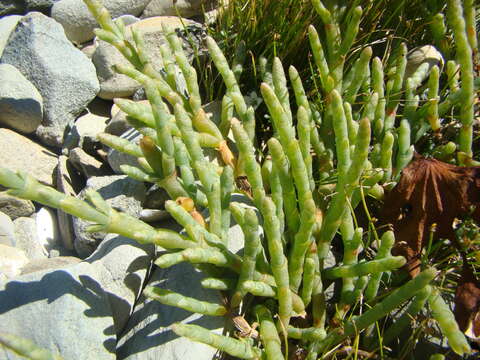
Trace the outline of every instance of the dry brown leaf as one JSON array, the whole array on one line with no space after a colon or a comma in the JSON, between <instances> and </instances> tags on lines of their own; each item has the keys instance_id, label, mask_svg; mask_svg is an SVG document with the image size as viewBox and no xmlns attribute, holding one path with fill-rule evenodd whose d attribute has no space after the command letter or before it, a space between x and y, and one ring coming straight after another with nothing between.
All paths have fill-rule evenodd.
<instances>
[{"instance_id":1,"label":"dry brown leaf","mask_svg":"<svg viewBox=\"0 0 480 360\"><path fill-rule=\"evenodd\" d=\"M428 243L432 226L436 223L433 241L440 238L449 239L454 245L458 245L454 232L454 221L470 215L474 221L480 222L480 174L480 167L459 167L430 158L425 158L417 155L412 163L403 170L401 178L396 187L386 196L382 214L382 222L393 226L396 240L392 253L404 256L407 260L406 268L412 277L416 276L420 271L420 257L422 250ZM480 337L480 285L467 261L466 256L463 256L463 266L455 297L455 316L460 328L469 336L475 338Z\"/></svg>"},{"instance_id":2,"label":"dry brown leaf","mask_svg":"<svg viewBox=\"0 0 480 360\"><path fill-rule=\"evenodd\" d=\"M434 239L442 238L449 239L455 244L453 224L455 219L462 218L470 213L472 206L480 205L480 167L460 167L445 163L432 158L427 158L416 156L415 160L403 170L401 178L396 187L386 195L384 205L381 216L382 222L392 224L395 233L396 241L394 253L404 256L407 260L407 269L412 276L416 276L420 270L419 258L423 247L427 245L432 225L436 224ZM475 221L480 221L480 208L474 211L472 216Z\"/></svg>"}]
</instances>

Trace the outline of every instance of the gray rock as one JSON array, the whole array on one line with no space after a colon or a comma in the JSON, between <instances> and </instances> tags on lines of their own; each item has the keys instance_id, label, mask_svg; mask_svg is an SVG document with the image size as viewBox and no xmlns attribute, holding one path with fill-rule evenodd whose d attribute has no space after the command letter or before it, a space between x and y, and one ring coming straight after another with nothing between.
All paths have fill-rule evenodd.
<instances>
[{"instance_id":1,"label":"gray rock","mask_svg":"<svg viewBox=\"0 0 480 360\"><path fill-rule=\"evenodd\" d=\"M13 222L9 216L2 212L0 212L0 244L11 246L15 246L16 242L15 233L15 227Z\"/></svg>"},{"instance_id":2,"label":"gray rock","mask_svg":"<svg viewBox=\"0 0 480 360\"><path fill-rule=\"evenodd\" d=\"M59 354L66 359L88 359L115 360L115 346L116 342L113 318L107 291L103 289L104 284L112 280L109 273L104 267L82 262L64 269L39 271L16 277L15 279L0 285L0 331L8 332L31 340L39 346ZM14 356L0 348L0 359L20 359L20 357Z\"/></svg>"},{"instance_id":3,"label":"gray rock","mask_svg":"<svg viewBox=\"0 0 480 360\"><path fill-rule=\"evenodd\" d=\"M26 4L24 0L2 0L0 4L0 16L2 16L12 14L24 14L26 11Z\"/></svg>"},{"instance_id":4,"label":"gray rock","mask_svg":"<svg viewBox=\"0 0 480 360\"><path fill-rule=\"evenodd\" d=\"M73 166L79 171L87 178L94 176L104 176L110 174L111 170L108 169L108 165L105 164L95 158L91 156L78 147L70 151L69 155L69 159Z\"/></svg>"},{"instance_id":5,"label":"gray rock","mask_svg":"<svg viewBox=\"0 0 480 360\"><path fill-rule=\"evenodd\" d=\"M119 136L132 128L132 126L128 123L127 118L127 114L119 109L117 105L113 105L111 113L112 113L112 118L105 128L105 132L118 136ZM145 104L149 104L148 100L142 100L138 102Z\"/></svg>"},{"instance_id":6,"label":"gray rock","mask_svg":"<svg viewBox=\"0 0 480 360\"><path fill-rule=\"evenodd\" d=\"M159 186L155 184L152 186L147 190L146 199L143 205L144 208L159 209L164 209L164 205L166 201L170 199L170 198L168 194L164 189L159 187Z\"/></svg>"},{"instance_id":7,"label":"gray rock","mask_svg":"<svg viewBox=\"0 0 480 360\"><path fill-rule=\"evenodd\" d=\"M0 149L3 149L0 153L0 163L4 167L13 171L19 170L28 174L45 184L53 186L53 173L57 163L57 155L53 153L44 147L39 145L27 138L11 130L4 128L0 128Z\"/></svg>"},{"instance_id":8,"label":"gray rock","mask_svg":"<svg viewBox=\"0 0 480 360\"><path fill-rule=\"evenodd\" d=\"M137 158L133 156L119 151L114 149L109 149L107 157L108 163L115 173L120 174L124 174L119 167L124 164L134 166L138 166ZM130 141L138 145L142 136L137 130L132 128L121 135L121 137Z\"/></svg>"},{"instance_id":9,"label":"gray rock","mask_svg":"<svg viewBox=\"0 0 480 360\"><path fill-rule=\"evenodd\" d=\"M0 282L14 277L20 274L22 267L29 262L29 261L23 250L11 246L0 244ZM3 315L0 309L0 315L2 315L2 322L0 322L0 330L3 324ZM1 347L0 349L0 355L1 353ZM1 309L2 304L0 304ZM1 289L0 292L1 295Z\"/></svg>"},{"instance_id":10,"label":"gray rock","mask_svg":"<svg viewBox=\"0 0 480 360\"><path fill-rule=\"evenodd\" d=\"M7 215L13 220L19 217L29 217L35 212L35 208L32 201L18 198L10 195L5 191L0 193L0 211Z\"/></svg>"},{"instance_id":11,"label":"gray rock","mask_svg":"<svg viewBox=\"0 0 480 360\"><path fill-rule=\"evenodd\" d=\"M115 21L121 19L123 22L125 26L127 26L136 22L140 21L140 18L137 17L132 15L126 14L128 15L122 15L115 19L114 19Z\"/></svg>"},{"instance_id":12,"label":"gray rock","mask_svg":"<svg viewBox=\"0 0 480 360\"><path fill-rule=\"evenodd\" d=\"M0 62L14 65L38 90L43 97L44 107L44 120L36 132L40 139L46 144L60 147L63 140L63 133L68 123L74 120L77 116L97 94L99 90L99 85L94 66L88 58L68 41L60 24L40 13L33 12L22 18L11 35L1 57Z\"/></svg>"},{"instance_id":13,"label":"gray rock","mask_svg":"<svg viewBox=\"0 0 480 360\"><path fill-rule=\"evenodd\" d=\"M25 78L19 70L10 64L0 64L0 123L8 126L23 133L31 133L35 131L41 123L43 118L43 102L42 97L33 84Z\"/></svg>"},{"instance_id":14,"label":"gray rock","mask_svg":"<svg viewBox=\"0 0 480 360\"><path fill-rule=\"evenodd\" d=\"M133 310L135 302L139 297L145 281L148 272L152 264L155 251L154 245L142 245L133 240L114 234L108 234L92 255L84 260L96 266L100 265L106 268L112 279L101 287L108 293L108 298L112 311L116 333L118 336L124 328Z\"/></svg>"},{"instance_id":15,"label":"gray rock","mask_svg":"<svg viewBox=\"0 0 480 360\"><path fill-rule=\"evenodd\" d=\"M77 192L74 188L80 189L82 186L74 181L78 181L79 176L71 176L74 172L72 165L68 163L66 155L61 155L58 160L58 165L56 171L56 178L57 190L63 193L71 196L75 196ZM72 220L72 216L66 213L61 210L57 210L57 215L60 233L60 237L63 245L67 250L74 250L74 233Z\"/></svg>"},{"instance_id":16,"label":"gray rock","mask_svg":"<svg viewBox=\"0 0 480 360\"><path fill-rule=\"evenodd\" d=\"M91 154L92 154L95 148L98 147L99 142L97 139L97 135L105 131L106 125L109 118L106 116L94 114L90 112L79 117L75 122L65 137L64 147L68 149L72 149L76 147L79 147Z\"/></svg>"},{"instance_id":17,"label":"gray rock","mask_svg":"<svg viewBox=\"0 0 480 360\"><path fill-rule=\"evenodd\" d=\"M57 0L2 0L0 3L0 16L11 14L25 14L32 11L40 11L48 14L52 6Z\"/></svg>"},{"instance_id":18,"label":"gray rock","mask_svg":"<svg viewBox=\"0 0 480 360\"><path fill-rule=\"evenodd\" d=\"M180 338L169 329L170 325L176 322L190 323L202 326L220 334L226 321L221 317L213 317L196 314L174 307L164 305L157 301L149 299L142 295L137 305L117 346L117 353L118 359L138 360L148 359L169 360L184 359L211 360L214 356L216 349L184 338ZM199 300L215 303L222 304L220 292L203 288L200 283L204 276L189 263L181 263L166 269L155 268L148 285L168 289ZM243 247L244 239L243 233L238 225L234 225L229 231L228 235L229 241L229 249L236 253ZM248 206L252 203L244 195L234 195L233 200Z\"/></svg>"},{"instance_id":19,"label":"gray rock","mask_svg":"<svg viewBox=\"0 0 480 360\"><path fill-rule=\"evenodd\" d=\"M86 187L79 195L80 198L84 198L84 194L87 189L92 189L97 191L107 202L111 206L117 210L125 212L137 218L141 210L141 204L144 200L145 196L145 188L143 184L124 175L114 175L116 176L93 177L88 179ZM91 254L99 243L105 238L106 233L87 233L86 228L91 224L81 219L74 218L73 221L75 236L74 246L80 257L85 257Z\"/></svg>"},{"instance_id":20,"label":"gray rock","mask_svg":"<svg viewBox=\"0 0 480 360\"><path fill-rule=\"evenodd\" d=\"M15 234L16 241L14 246L24 251L26 256L29 260L40 259L44 259L48 257L48 252L46 248L40 243L40 239L38 237L36 220L32 218L24 217L20 217L14 220Z\"/></svg>"},{"instance_id":21,"label":"gray rock","mask_svg":"<svg viewBox=\"0 0 480 360\"><path fill-rule=\"evenodd\" d=\"M50 15L64 27L66 35L72 42L80 44L88 41L94 38L94 28L98 27L97 23L82 0L61 0L53 5ZM139 15L150 0L104 0L103 3L113 18L123 15L129 14L134 16Z\"/></svg>"},{"instance_id":22,"label":"gray rock","mask_svg":"<svg viewBox=\"0 0 480 360\"><path fill-rule=\"evenodd\" d=\"M12 15L10 16L6 16L0 19L0 58L1 56L10 36L11 32L14 30L22 16L18 15Z\"/></svg>"},{"instance_id":23,"label":"gray rock","mask_svg":"<svg viewBox=\"0 0 480 360\"><path fill-rule=\"evenodd\" d=\"M190 323L202 326L220 334L224 325L224 319L220 317L205 316L198 314L192 314L187 311L174 307L163 305L158 301L149 299L142 295L129 320L123 336L119 340L117 347L117 359L139 360L148 359L169 360L184 359L211 360L216 352L214 348L178 336L170 330L169 326L176 322ZM203 276L189 264L182 263L166 269L155 268L148 285L167 289L201 300L221 304L221 297L219 292L202 288L200 284Z\"/></svg>"},{"instance_id":24,"label":"gray rock","mask_svg":"<svg viewBox=\"0 0 480 360\"><path fill-rule=\"evenodd\" d=\"M147 18L155 16L175 16L179 15L186 18L201 15L203 14L203 9L207 10L211 9L211 5L216 1L208 0L152 0L145 8L142 14L142 18Z\"/></svg>"},{"instance_id":25,"label":"gray rock","mask_svg":"<svg viewBox=\"0 0 480 360\"><path fill-rule=\"evenodd\" d=\"M23 275L40 271L50 270L54 270L68 267L69 266L77 264L83 260L73 256L57 256L59 257L36 259L32 260L24 266L22 267L21 271L21 275Z\"/></svg>"},{"instance_id":26,"label":"gray rock","mask_svg":"<svg viewBox=\"0 0 480 360\"><path fill-rule=\"evenodd\" d=\"M112 99L116 97L128 97L141 87L139 83L125 75L119 74L114 71L112 66L118 64L128 64L128 62L116 48L109 44L103 41L99 41L99 44L93 55L92 60L96 67L101 89L98 97L106 99ZM131 38L131 29L137 30L143 37L145 45L144 49L152 64L157 71L163 68L161 58L156 54L160 53L160 46L166 43L165 37L164 39L162 26L166 26L171 29L182 29L186 27L195 33L194 29L203 29L201 24L189 20L171 16L161 16L142 20L126 27L127 38ZM194 52L188 41L184 41L184 46L188 57L192 60ZM197 42L195 46L200 47ZM192 39L196 39L193 35Z\"/></svg>"}]
</instances>

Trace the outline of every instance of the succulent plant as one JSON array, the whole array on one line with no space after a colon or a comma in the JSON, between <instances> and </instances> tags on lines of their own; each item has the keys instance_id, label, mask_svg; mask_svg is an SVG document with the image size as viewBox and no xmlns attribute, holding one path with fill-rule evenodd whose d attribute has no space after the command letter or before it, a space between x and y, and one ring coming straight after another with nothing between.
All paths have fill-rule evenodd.
<instances>
[{"instance_id":1,"label":"succulent plant","mask_svg":"<svg viewBox=\"0 0 480 360\"><path fill-rule=\"evenodd\" d=\"M322 101L310 100L295 67L288 68L288 78L280 59L274 58L271 72L266 72L260 90L272 121L273 135L267 142L268 154L260 152L255 135L255 109L247 104L238 84L239 63L232 69L212 37L206 40L209 53L227 88L222 101L221 120L218 124L204 111L195 68L188 63L175 32L164 29L167 42L162 48L163 70L156 71L144 53L141 34L133 31L133 42L126 41L124 24L120 21L112 21L108 12L97 0L84 0L101 26L96 32L99 38L114 45L130 62L130 66L117 66L116 70L138 81L145 89L149 105L118 98L115 102L143 137L138 145L108 134L99 136L104 144L138 158L138 167L123 165L122 172L136 179L156 184L166 190L171 199L164 207L185 230L184 234L156 228L128 215L115 211L94 191L87 192L87 203L41 185L28 175L0 168L0 183L16 196L36 201L93 222L89 230L116 233L144 243L152 243L168 251L154 262L157 266L168 267L181 262L191 262L209 277L201 285L223 291L228 299L226 304L207 303L166 290L147 286L143 294L164 304L211 316L228 316L244 336L213 334L207 329L191 324L174 324L170 327L177 334L212 346L234 357L278 359L289 357L289 348L302 348L306 359L314 359L333 350L347 339L361 336L363 341L375 339L374 324L409 301L406 312L384 331L385 341L393 339L427 303L456 354L469 353L470 347L433 282L438 272L433 268L424 268L417 276L396 288L384 276L405 265L405 258L389 253L396 240L391 230L379 236L372 220L366 230L358 226L354 209L364 205L367 194L381 199L385 187L392 187L413 156L416 142L428 131L439 132L447 114L459 115L459 163L471 163L474 86L472 51L477 48L473 26L462 13L471 14L473 3L451 0L448 4L448 16L457 46L457 60L449 60L445 67L448 89L440 91L440 77L444 75L438 65L420 61L410 77L405 78L408 48L402 45L388 72L380 58L372 58L371 47L362 48L352 67L346 68L346 59L357 33L362 14L362 7L340 8L311 0L324 25L322 29L309 28L309 37ZM228 232L232 218L241 226L245 240L243 256L228 250ZM335 237L342 241L343 259L332 267L324 266ZM231 201L231 194L240 190L250 197L257 211ZM333 280L340 295L337 303L328 303L324 291ZM176 66L187 84L187 93L178 90ZM438 152L451 154L456 150L455 144L436 148ZM376 255L365 251L373 241L377 243ZM206 155L205 149L214 149L215 159ZM258 322L258 333L252 324Z\"/></svg>"}]
</instances>

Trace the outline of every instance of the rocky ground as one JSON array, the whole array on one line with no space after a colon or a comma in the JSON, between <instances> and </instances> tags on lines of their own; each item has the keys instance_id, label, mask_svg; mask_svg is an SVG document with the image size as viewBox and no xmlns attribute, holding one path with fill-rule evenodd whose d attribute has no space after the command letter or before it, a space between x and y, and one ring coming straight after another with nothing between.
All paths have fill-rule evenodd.
<instances>
[{"instance_id":1,"label":"rocky ground","mask_svg":"<svg viewBox=\"0 0 480 360\"><path fill-rule=\"evenodd\" d=\"M191 315L180 309L164 306L140 295L146 282L209 301L221 301L219 293L201 288L198 279L200 275L186 263L166 270L152 268L152 261L161 249L141 245L120 236L85 232L86 223L62 212L10 196L3 190L0 194L0 330L31 339L39 345L59 353L66 359L211 359L214 355L214 349L175 336L167 327L175 321L190 321L221 332L223 320ZM118 51L110 45L94 38L95 22L81 0L13 0L0 3L0 166L26 172L42 182L70 195L82 197L86 189L94 188L115 208L161 226L175 227L162 208L167 195L156 187L127 178L120 170L120 164L135 164L136 159L105 147L97 139L97 133L105 132L134 140L140 135L127 124L125 114L114 105L112 99L120 97L142 101L144 97L138 83L112 71L111 66L124 61ZM163 23L185 31L176 15L178 10L190 32L197 35L199 49L205 21L216 15L213 4L198 0L105 0L104 4L115 18L121 17L128 28L135 27L144 34L148 53L154 55L165 41L161 33ZM0 359L17 359L12 353L0 348ZM233 227L232 236L241 239L241 232ZM192 57L191 43L184 42L186 51ZM204 17L202 7L212 10Z\"/></svg>"}]
</instances>

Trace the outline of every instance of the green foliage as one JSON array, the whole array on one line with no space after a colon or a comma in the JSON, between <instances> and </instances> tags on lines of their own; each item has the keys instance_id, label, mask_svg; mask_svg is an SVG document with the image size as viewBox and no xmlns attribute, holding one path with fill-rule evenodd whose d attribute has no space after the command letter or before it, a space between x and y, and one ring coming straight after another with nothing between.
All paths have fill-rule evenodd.
<instances>
[{"instance_id":1,"label":"green foliage","mask_svg":"<svg viewBox=\"0 0 480 360\"><path fill-rule=\"evenodd\" d=\"M193 324L174 324L171 329L178 334L210 345L235 357L276 359L287 357L291 346L303 348L307 359L315 359L331 352L350 338L369 344L379 343L372 351L388 351L381 337L370 330L382 321L386 340L390 340L420 312L428 298L434 316L455 352L462 354L470 352L464 335L452 325L452 313L431 284L437 275L435 268L427 267L415 278L399 286L389 281L389 274L403 265L406 259L389 254L395 240L392 232L387 232L379 239L364 197L371 194L381 198L384 187L392 186L411 159L419 141L426 132L441 131L447 116L458 118L460 160L471 161L473 112L473 70L467 57L476 47L467 35L460 1L449 1L449 18L455 39L460 39L455 59L446 66L447 84L440 84L443 74L439 67L420 66L411 74L406 73L408 47L403 43L387 63L374 55L371 47L363 47L353 62L349 63L363 19L372 16L370 8L337 6L334 1L301 2L303 7L316 10L315 21L319 26L304 27L301 33L308 36L315 66L313 78L316 95L312 98L297 69L291 66L287 76L279 58L274 58L270 71L266 66L260 91L268 111L273 133L263 153L255 128L258 114L245 98L239 83L240 64L230 65L213 38L206 39L209 53L225 85L220 123L216 124L203 110L196 70L187 62L180 43L175 34L165 29L168 44L162 48L163 72L156 71L144 55L142 37L134 33L133 42L126 41L123 26L112 21L106 9L96 0L84 0L100 24L97 36L115 46L131 63L127 66L117 66L116 70L133 78L144 86L150 104L140 105L128 100L115 100L119 107L129 115L132 125L144 135L138 147L111 135L101 135L100 140L111 147L139 158L139 168L123 166L122 171L139 180L155 183L167 191L172 200L166 203L166 209L185 230L185 235L152 226L112 209L94 191L87 194L88 204L45 187L25 174L15 174L0 167L0 182L18 197L32 199L94 222L91 230L117 233L144 243L153 243L168 251L156 260L156 266L168 267L181 262L189 262L207 274L202 286L224 290L227 304L211 304L163 289L147 288L144 294L167 305L214 316L243 316L248 323L259 322L259 338L235 338L234 334L218 335ZM245 235L245 252L240 257L227 249L231 213ZM258 213L230 200L234 191L242 191L251 198ZM170 68L174 60L187 84L187 93L179 93ZM325 266L332 250L338 249L337 238L343 245L343 259L331 267ZM336 278L341 301L327 301L325 288ZM409 301L406 315L391 326L384 319ZM358 225L356 209L364 207L370 220L366 230ZM379 246L376 256L372 256L371 237ZM312 15L300 12L302 27ZM201 209L208 209L209 218L203 219ZM282 48L289 49L285 38L281 38ZM440 21L435 31L442 33ZM458 66L461 78L454 76ZM226 136L232 131L234 142Z\"/></svg>"}]
</instances>

